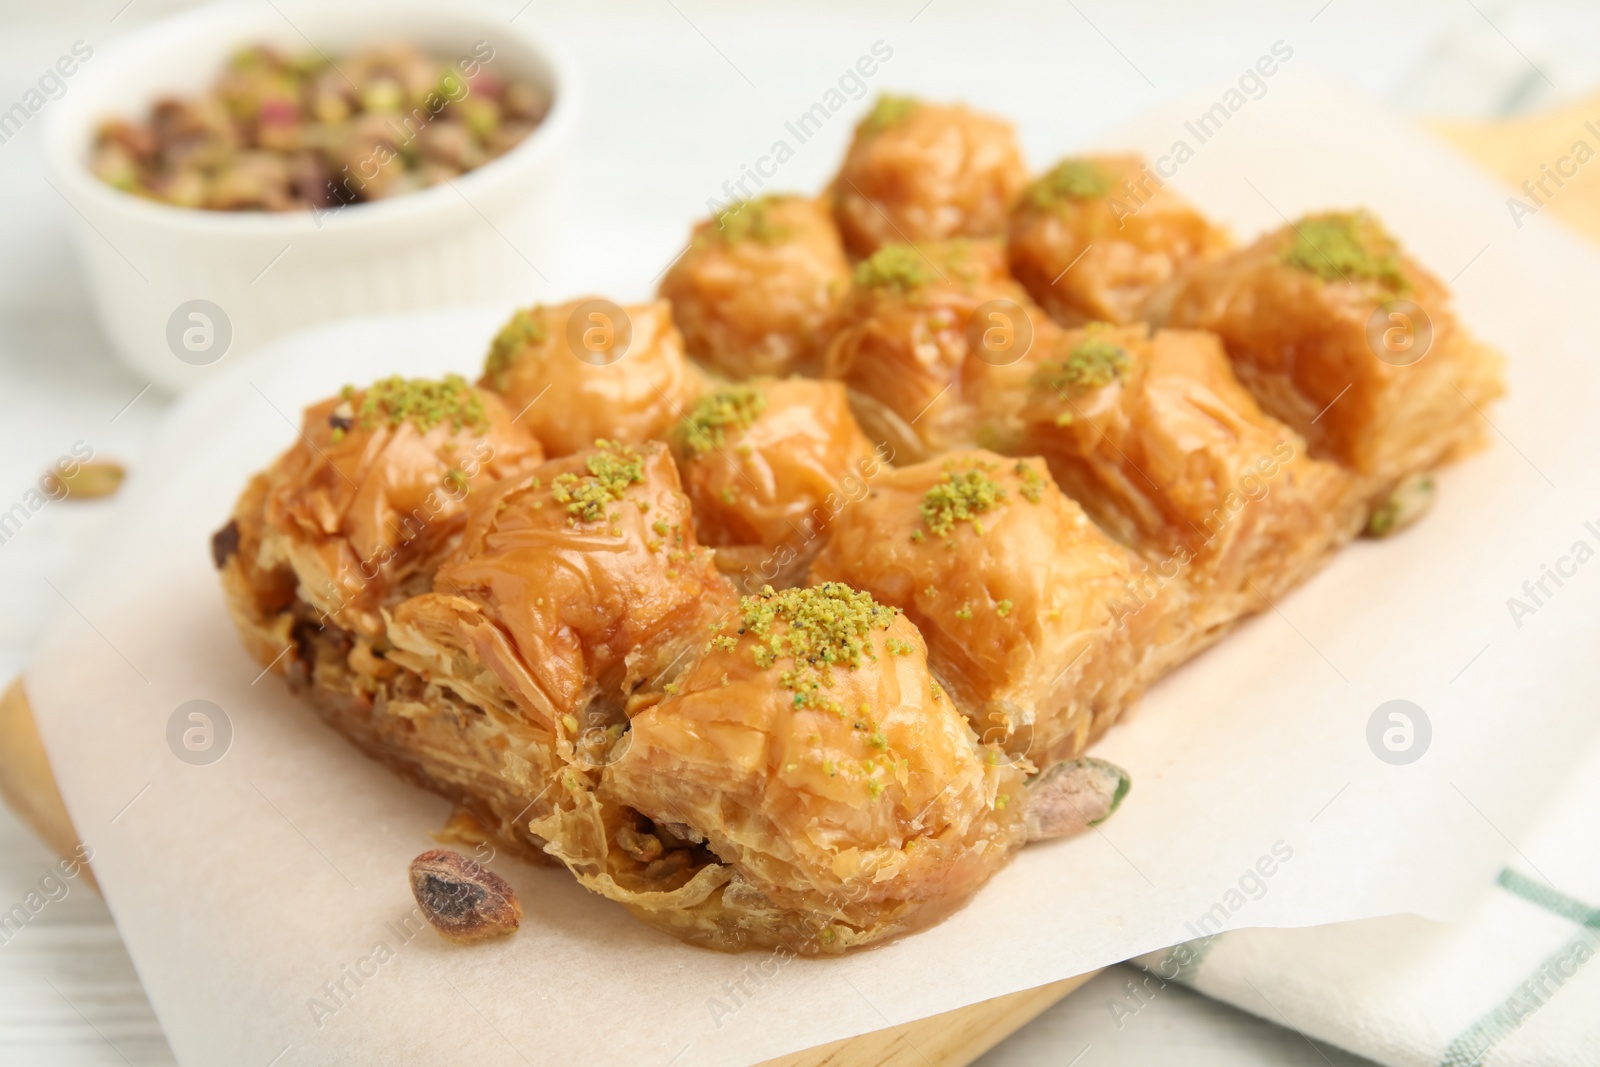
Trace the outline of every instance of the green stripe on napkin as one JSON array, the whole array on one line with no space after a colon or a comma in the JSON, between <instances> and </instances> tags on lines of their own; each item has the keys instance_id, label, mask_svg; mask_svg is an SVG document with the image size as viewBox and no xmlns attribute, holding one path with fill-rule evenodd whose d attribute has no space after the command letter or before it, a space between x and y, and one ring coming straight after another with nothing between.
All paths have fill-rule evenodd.
<instances>
[{"instance_id":1,"label":"green stripe on napkin","mask_svg":"<svg viewBox=\"0 0 1600 1067\"><path fill-rule=\"evenodd\" d=\"M1512 894L1549 912L1577 923L1584 929L1547 958L1500 1004L1473 1023L1449 1045L1439 1067L1476 1067L1493 1047L1510 1035L1558 992L1596 952L1596 940L1589 930L1600 929L1600 909L1592 908L1544 884L1507 868L1498 875L1495 883Z\"/></svg>"},{"instance_id":2,"label":"green stripe on napkin","mask_svg":"<svg viewBox=\"0 0 1600 1067\"><path fill-rule=\"evenodd\" d=\"M1496 880L1497 884L1515 895L1548 911L1588 927L1600 928L1600 909L1592 908L1538 881L1506 868L1501 871Z\"/></svg>"}]
</instances>

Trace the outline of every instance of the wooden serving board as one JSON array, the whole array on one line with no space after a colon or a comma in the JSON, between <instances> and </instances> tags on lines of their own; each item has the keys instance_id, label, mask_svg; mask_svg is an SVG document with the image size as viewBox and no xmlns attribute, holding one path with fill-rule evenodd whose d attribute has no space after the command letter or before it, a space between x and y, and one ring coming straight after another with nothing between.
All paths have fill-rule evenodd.
<instances>
[{"instance_id":1,"label":"wooden serving board","mask_svg":"<svg viewBox=\"0 0 1600 1067\"><path fill-rule=\"evenodd\" d=\"M968 1006L901 1026L877 1031L768 1061L757 1067L964 1067L1094 976L1094 972ZM1520 192L1524 182L1537 182L1545 176L1544 166L1572 171L1575 146L1582 141L1590 153L1600 156L1600 94L1582 102L1523 119L1493 122L1435 121L1429 124L1434 132ZM62 857L74 852L78 841L48 763L21 680L17 680L0 698L0 797ZM1593 166L1577 166L1574 176L1563 175L1560 187L1547 177L1543 192L1521 194L1524 206L1550 212L1592 239L1600 242L1600 161Z\"/></svg>"}]
</instances>

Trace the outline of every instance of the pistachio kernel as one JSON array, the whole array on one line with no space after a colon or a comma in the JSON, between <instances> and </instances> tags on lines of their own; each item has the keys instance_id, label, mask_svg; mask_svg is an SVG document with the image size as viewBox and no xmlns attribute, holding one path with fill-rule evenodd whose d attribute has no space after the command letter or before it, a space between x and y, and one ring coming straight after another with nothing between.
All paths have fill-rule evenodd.
<instances>
[{"instance_id":1,"label":"pistachio kernel","mask_svg":"<svg viewBox=\"0 0 1600 1067\"><path fill-rule=\"evenodd\" d=\"M503 878L460 853L444 849L433 849L419 855L410 863L409 874L413 894L425 917L444 939L460 944L468 944L515 932L520 923L522 910L514 889Z\"/></svg>"}]
</instances>

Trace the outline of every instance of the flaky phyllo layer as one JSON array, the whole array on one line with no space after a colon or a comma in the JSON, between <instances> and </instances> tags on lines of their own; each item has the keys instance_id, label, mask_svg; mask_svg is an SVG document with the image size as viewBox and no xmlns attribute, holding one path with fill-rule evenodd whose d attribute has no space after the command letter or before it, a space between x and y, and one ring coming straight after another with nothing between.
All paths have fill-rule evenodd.
<instances>
[{"instance_id":1,"label":"flaky phyllo layer","mask_svg":"<svg viewBox=\"0 0 1600 1067\"><path fill-rule=\"evenodd\" d=\"M1066 160L1029 185L1006 123L892 97L859 124L844 172L823 200L773 196L731 205L700 224L655 302L623 308L597 297L518 310L493 340L481 381L387 379L311 405L296 443L249 483L212 549L245 646L363 751L459 805L451 833L491 837L531 859L564 865L585 886L687 942L834 954L921 928L960 906L1024 843L1091 825L1121 802L1127 776L1082 754L1152 682L1302 581L1359 531L1392 534L1426 510L1433 470L1481 441L1480 410L1502 392L1498 358L1457 324L1445 291L1366 213L1316 215L1240 249L1130 157Z\"/></svg>"}]
</instances>

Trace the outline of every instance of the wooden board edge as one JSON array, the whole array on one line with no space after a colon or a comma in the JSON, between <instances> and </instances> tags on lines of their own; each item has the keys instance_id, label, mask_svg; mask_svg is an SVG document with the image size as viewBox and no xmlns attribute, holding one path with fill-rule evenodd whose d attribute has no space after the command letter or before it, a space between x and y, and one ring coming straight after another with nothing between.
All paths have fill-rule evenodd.
<instances>
[{"instance_id":1,"label":"wooden board edge","mask_svg":"<svg viewBox=\"0 0 1600 1067\"><path fill-rule=\"evenodd\" d=\"M1095 971L960 1008L899 1026L883 1029L763 1062L756 1067L965 1067L1099 973Z\"/></svg>"},{"instance_id":2,"label":"wooden board edge","mask_svg":"<svg viewBox=\"0 0 1600 1067\"><path fill-rule=\"evenodd\" d=\"M55 780L20 676L0 696L0 796L25 825L32 829L60 858L77 854L80 841ZM96 890L92 872L85 866L81 874Z\"/></svg>"},{"instance_id":3,"label":"wooden board edge","mask_svg":"<svg viewBox=\"0 0 1600 1067\"><path fill-rule=\"evenodd\" d=\"M1589 239L1600 241L1600 169L1585 165L1600 149L1600 94L1556 108L1510 119L1482 120L1426 120L1427 128L1507 184L1513 196L1507 201L1507 219L1519 229L1527 218L1548 206L1551 212ZM1583 149L1581 160L1573 152L1581 142Z\"/></svg>"}]
</instances>

